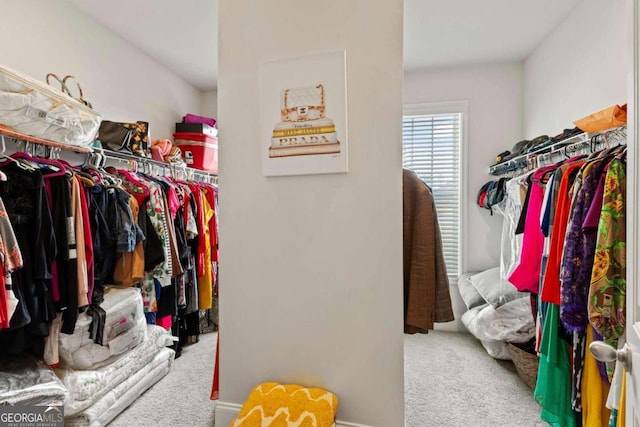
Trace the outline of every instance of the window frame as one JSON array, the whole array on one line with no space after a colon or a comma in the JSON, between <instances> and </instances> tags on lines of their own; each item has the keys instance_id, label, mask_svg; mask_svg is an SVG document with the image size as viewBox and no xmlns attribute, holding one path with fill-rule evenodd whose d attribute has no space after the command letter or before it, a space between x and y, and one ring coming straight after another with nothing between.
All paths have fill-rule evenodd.
<instances>
[{"instance_id":1,"label":"window frame","mask_svg":"<svg viewBox=\"0 0 640 427\"><path fill-rule=\"evenodd\" d=\"M468 117L469 103L465 100L461 101L456 101L425 103L407 104L403 105L403 120L405 116L420 115L455 114L460 114L460 144L459 151L460 171L459 176L460 180L459 197L458 202L460 219L459 230L458 259L458 276L467 270L467 263L470 246L465 240L468 221L466 201L468 200L468 172ZM458 277L449 277L452 286L456 284Z\"/></svg>"}]
</instances>

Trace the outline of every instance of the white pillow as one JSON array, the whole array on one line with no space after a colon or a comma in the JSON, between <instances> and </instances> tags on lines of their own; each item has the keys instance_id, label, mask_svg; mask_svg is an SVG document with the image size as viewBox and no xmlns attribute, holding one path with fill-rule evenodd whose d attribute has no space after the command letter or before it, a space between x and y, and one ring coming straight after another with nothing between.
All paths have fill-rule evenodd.
<instances>
[{"instance_id":1,"label":"white pillow","mask_svg":"<svg viewBox=\"0 0 640 427\"><path fill-rule=\"evenodd\" d=\"M497 308L506 303L515 299L529 295L526 293L522 293L517 290L514 285L507 281L500 278L500 268L496 267L473 275L469 277L469 281L486 302Z\"/></svg>"},{"instance_id":2,"label":"white pillow","mask_svg":"<svg viewBox=\"0 0 640 427\"><path fill-rule=\"evenodd\" d=\"M472 283L470 278L477 273L464 273L459 277L458 282L458 289L461 296L465 304L469 310L486 304L485 300Z\"/></svg>"}]
</instances>

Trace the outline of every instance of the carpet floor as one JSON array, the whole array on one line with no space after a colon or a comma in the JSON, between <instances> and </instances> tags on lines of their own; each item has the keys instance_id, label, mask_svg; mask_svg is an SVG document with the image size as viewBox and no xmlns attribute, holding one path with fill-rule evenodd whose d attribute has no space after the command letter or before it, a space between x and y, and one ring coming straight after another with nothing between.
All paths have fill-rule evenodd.
<instances>
[{"instance_id":1,"label":"carpet floor","mask_svg":"<svg viewBox=\"0 0 640 427\"><path fill-rule=\"evenodd\" d=\"M427 334L405 335L404 341L405 353L405 411L406 427L461 427L465 426L484 427L509 427L516 426L520 427L547 426L539 417L541 407L534 401L532 390L518 377L512 361L499 361L488 355L478 340L468 334L437 331L432 331Z\"/></svg>"},{"instance_id":2,"label":"carpet floor","mask_svg":"<svg viewBox=\"0 0 640 427\"><path fill-rule=\"evenodd\" d=\"M200 342L183 347L182 355L174 361L170 371L167 375L147 391L109 424L109 427L135 427L139 426L178 427L186 426L193 427L210 427L214 425L214 414L215 402L210 400L213 372L217 333L208 333L200 335Z\"/></svg>"},{"instance_id":3,"label":"carpet floor","mask_svg":"<svg viewBox=\"0 0 640 427\"><path fill-rule=\"evenodd\" d=\"M424 335L404 335L405 363L405 409L406 427L490 427L535 427L548 425L539 419L540 407L533 399L532 392L517 375L511 362L498 361L489 356L479 342L469 334L437 331ZM168 426L210 427L214 425L214 413L215 403L209 399L217 333L202 334L199 343L185 347L180 358L175 361L169 374L145 393L111 423L109 427L125 427L151 425L162 427Z\"/></svg>"}]
</instances>

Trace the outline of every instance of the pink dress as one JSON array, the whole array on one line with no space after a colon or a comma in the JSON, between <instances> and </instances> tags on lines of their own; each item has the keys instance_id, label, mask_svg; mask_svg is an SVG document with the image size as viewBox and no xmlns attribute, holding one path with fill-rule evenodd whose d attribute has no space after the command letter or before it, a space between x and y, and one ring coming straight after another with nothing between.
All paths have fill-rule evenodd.
<instances>
[{"instance_id":1,"label":"pink dress","mask_svg":"<svg viewBox=\"0 0 640 427\"><path fill-rule=\"evenodd\" d=\"M558 193L558 198L556 204L556 213L551 241L549 254L546 271L544 275L541 297L542 301L555 304L560 306L560 270L564 248L566 231L568 225L572 199L569 192L573 182L571 178L573 171L580 168L584 165L585 161L580 161L572 164L564 171Z\"/></svg>"},{"instance_id":2,"label":"pink dress","mask_svg":"<svg viewBox=\"0 0 640 427\"><path fill-rule=\"evenodd\" d=\"M543 203L546 178L557 166L553 165L551 166L543 167L534 172L531 186L532 185L526 217L523 239L522 250L519 263L508 279L519 291L528 291L538 294L539 290L539 278L541 266L541 261L544 243L544 237L540 225L540 215Z\"/></svg>"}]
</instances>

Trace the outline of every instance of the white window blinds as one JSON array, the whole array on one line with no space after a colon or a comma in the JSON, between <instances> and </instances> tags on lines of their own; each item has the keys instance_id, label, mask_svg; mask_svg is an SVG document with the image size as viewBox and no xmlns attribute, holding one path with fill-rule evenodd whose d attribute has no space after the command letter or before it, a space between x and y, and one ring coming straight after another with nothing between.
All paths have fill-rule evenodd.
<instances>
[{"instance_id":1,"label":"white window blinds","mask_svg":"<svg viewBox=\"0 0 640 427\"><path fill-rule=\"evenodd\" d=\"M462 114L458 113L448 114L408 115L403 116L403 167L413 171L431 188L436 206L442 238L444 255L447 271L450 277L457 277L459 273L460 247L460 198L461 166L460 157Z\"/></svg>"}]
</instances>

